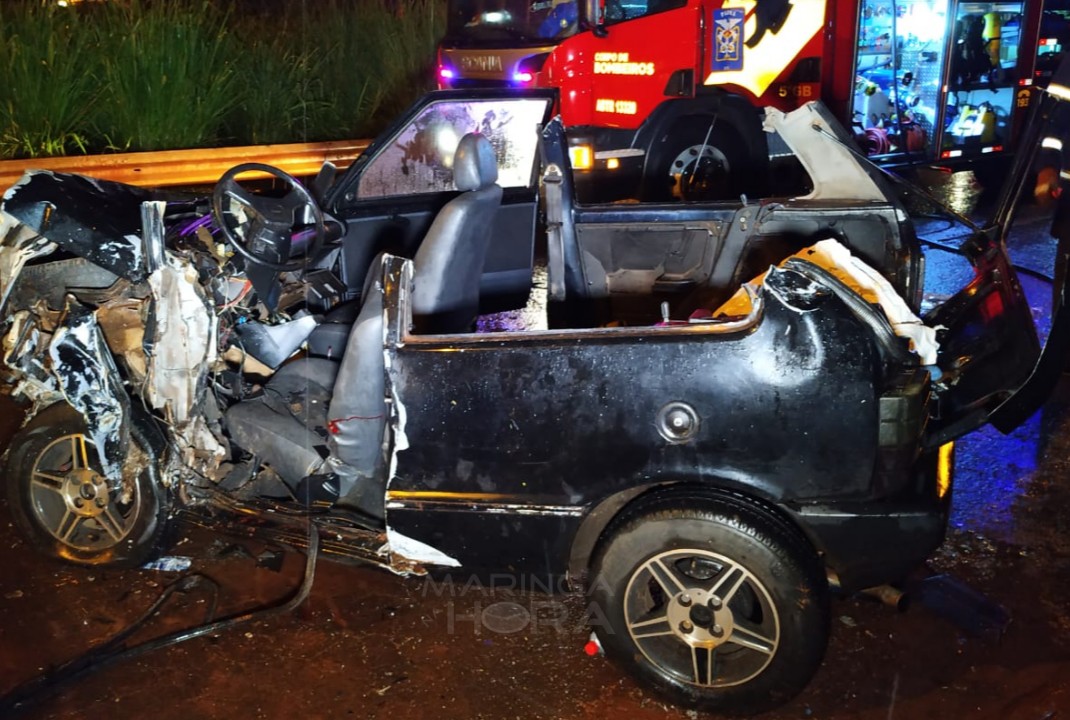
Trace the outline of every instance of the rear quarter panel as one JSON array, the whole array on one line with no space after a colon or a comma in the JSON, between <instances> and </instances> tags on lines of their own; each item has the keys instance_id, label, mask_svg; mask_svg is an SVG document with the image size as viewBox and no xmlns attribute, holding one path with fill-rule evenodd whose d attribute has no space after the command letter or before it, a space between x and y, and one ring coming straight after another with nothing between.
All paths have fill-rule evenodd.
<instances>
[{"instance_id":1,"label":"rear quarter panel","mask_svg":"<svg viewBox=\"0 0 1070 720\"><path fill-rule=\"evenodd\" d=\"M387 522L395 531L429 544L466 565L530 572L563 573L574 533L584 515L603 499L634 488L684 480L733 487L777 502L864 499L871 494L878 433L877 383L879 359L869 335L835 296L820 296L811 307L793 307L789 291L764 293L764 309L742 326L701 325L416 337L406 334L388 349L389 386L398 419L393 472L387 496ZM684 442L667 440L658 430L657 413L672 401L690 404L699 418L697 432Z\"/></svg>"}]
</instances>

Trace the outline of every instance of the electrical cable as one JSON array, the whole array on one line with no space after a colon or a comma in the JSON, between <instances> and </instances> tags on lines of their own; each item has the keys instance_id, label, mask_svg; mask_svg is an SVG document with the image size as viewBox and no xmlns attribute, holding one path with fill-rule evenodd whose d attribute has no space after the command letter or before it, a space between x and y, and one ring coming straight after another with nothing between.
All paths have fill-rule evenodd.
<instances>
[{"instance_id":1,"label":"electrical cable","mask_svg":"<svg viewBox=\"0 0 1070 720\"><path fill-rule=\"evenodd\" d=\"M309 596L314 579L319 550L319 532L315 523L309 523L309 541L303 578L297 590L286 601L256 609L240 612L212 622L218 595L218 584L200 573L187 574L168 585L153 604L133 623L113 637L98 646L52 670L15 688L0 698L0 717L11 718L38 703L44 694L108 666L195 638L229 629L253 621L293 611ZM177 590L188 591L203 581L214 587L214 594L206 615L206 621L200 625L170 633L134 646L123 646L123 642L137 631L157 613L166 601Z\"/></svg>"}]
</instances>

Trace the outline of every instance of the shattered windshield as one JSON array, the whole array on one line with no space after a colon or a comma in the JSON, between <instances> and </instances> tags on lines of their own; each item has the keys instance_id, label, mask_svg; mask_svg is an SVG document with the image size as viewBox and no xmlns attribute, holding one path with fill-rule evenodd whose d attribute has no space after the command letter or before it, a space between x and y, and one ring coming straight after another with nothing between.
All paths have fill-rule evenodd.
<instances>
[{"instance_id":1,"label":"shattered windshield","mask_svg":"<svg viewBox=\"0 0 1070 720\"><path fill-rule=\"evenodd\" d=\"M450 0L448 16L447 38L456 46L499 44L509 46L528 44L541 45L557 42L576 33L578 28L578 0Z\"/></svg>"}]
</instances>

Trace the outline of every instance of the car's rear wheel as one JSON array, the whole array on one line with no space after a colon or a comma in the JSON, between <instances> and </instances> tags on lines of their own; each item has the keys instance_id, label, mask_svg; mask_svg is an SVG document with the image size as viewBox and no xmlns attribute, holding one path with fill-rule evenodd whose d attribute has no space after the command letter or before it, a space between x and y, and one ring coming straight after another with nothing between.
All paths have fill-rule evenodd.
<instances>
[{"instance_id":1,"label":"car's rear wheel","mask_svg":"<svg viewBox=\"0 0 1070 720\"><path fill-rule=\"evenodd\" d=\"M799 532L771 512L731 496L692 507L667 499L622 519L611 527L592 564L592 623L607 654L638 677L686 705L723 712L750 713L763 711L789 700L807 684L822 660L828 637L828 588L817 556Z\"/></svg>"},{"instance_id":2,"label":"car's rear wheel","mask_svg":"<svg viewBox=\"0 0 1070 720\"><path fill-rule=\"evenodd\" d=\"M31 544L46 555L76 564L134 566L148 558L158 545L165 523L164 493L153 481L146 462L129 464L140 469L137 477L124 478L121 488L113 488L103 474L95 446L89 437L81 414L62 402L40 413L13 438L5 472L8 498L16 525ZM131 452L142 452L132 443Z\"/></svg>"}]
</instances>

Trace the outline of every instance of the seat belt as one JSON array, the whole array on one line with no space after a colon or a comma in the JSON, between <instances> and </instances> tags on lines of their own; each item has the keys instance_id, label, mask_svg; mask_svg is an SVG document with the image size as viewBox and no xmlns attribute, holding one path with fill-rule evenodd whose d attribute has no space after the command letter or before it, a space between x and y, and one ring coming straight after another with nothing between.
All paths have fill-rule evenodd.
<instances>
[{"instance_id":1,"label":"seat belt","mask_svg":"<svg viewBox=\"0 0 1070 720\"><path fill-rule=\"evenodd\" d=\"M543 184L546 202L547 249L548 257L548 301L563 301L566 295L564 250L562 233L563 221L562 197L563 175L557 164L550 163L543 174Z\"/></svg>"}]
</instances>

